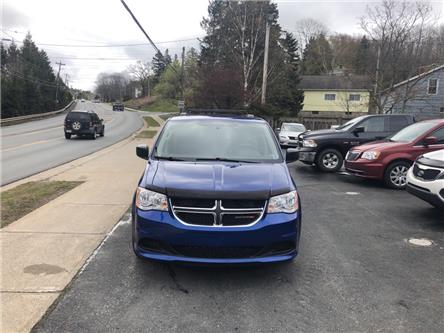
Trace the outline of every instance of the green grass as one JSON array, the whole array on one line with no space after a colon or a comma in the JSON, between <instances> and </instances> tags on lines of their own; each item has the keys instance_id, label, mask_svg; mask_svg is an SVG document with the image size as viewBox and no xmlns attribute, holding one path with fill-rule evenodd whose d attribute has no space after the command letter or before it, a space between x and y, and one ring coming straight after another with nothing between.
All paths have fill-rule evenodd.
<instances>
[{"instance_id":1,"label":"green grass","mask_svg":"<svg viewBox=\"0 0 444 333\"><path fill-rule=\"evenodd\" d=\"M31 212L83 183L78 181L39 181L35 182L29 182L8 190L1 193L1 214L0 227L6 226Z\"/></svg>"},{"instance_id":2,"label":"green grass","mask_svg":"<svg viewBox=\"0 0 444 333\"><path fill-rule=\"evenodd\" d=\"M165 114L159 115L160 118L166 121L167 120L172 117L178 114L179 113L168 113L170 114Z\"/></svg>"},{"instance_id":3,"label":"green grass","mask_svg":"<svg viewBox=\"0 0 444 333\"><path fill-rule=\"evenodd\" d=\"M145 121L148 127L159 127L160 125L154 118L146 116L143 117L143 118Z\"/></svg>"},{"instance_id":4,"label":"green grass","mask_svg":"<svg viewBox=\"0 0 444 333\"><path fill-rule=\"evenodd\" d=\"M157 131L151 130L143 130L145 131L141 131L138 135L137 133L136 138L153 138L157 133Z\"/></svg>"},{"instance_id":5,"label":"green grass","mask_svg":"<svg viewBox=\"0 0 444 333\"><path fill-rule=\"evenodd\" d=\"M153 112L158 112L167 113L178 112L177 102L176 101L166 100L161 100L159 99L152 103L147 105L143 105L140 110L144 111Z\"/></svg>"}]
</instances>

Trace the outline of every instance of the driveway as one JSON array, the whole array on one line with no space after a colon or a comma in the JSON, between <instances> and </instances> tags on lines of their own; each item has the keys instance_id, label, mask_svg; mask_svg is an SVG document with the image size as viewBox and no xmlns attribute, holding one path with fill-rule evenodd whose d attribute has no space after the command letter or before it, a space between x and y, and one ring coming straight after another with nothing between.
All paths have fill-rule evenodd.
<instances>
[{"instance_id":1,"label":"driveway","mask_svg":"<svg viewBox=\"0 0 444 333\"><path fill-rule=\"evenodd\" d=\"M343 174L319 174L313 168L296 163L290 167L302 198L303 212L302 240L299 255L294 262L267 266L206 268L171 265L140 261L133 255L130 244L131 230L128 217L125 217L49 314L35 327L34 332L80 331L85 332L135 331L158 332L357 332L444 332L444 249L444 219L442 213L405 192L386 189L376 182L363 181ZM433 242L431 246L416 246L409 243L409 238L427 238Z\"/></svg>"}]
</instances>

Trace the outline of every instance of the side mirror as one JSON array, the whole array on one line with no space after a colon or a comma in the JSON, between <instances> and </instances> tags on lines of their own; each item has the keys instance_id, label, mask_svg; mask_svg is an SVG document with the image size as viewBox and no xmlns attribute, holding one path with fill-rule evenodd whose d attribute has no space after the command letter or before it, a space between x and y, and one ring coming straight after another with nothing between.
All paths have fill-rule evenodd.
<instances>
[{"instance_id":1,"label":"side mirror","mask_svg":"<svg viewBox=\"0 0 444 333\"><path fill-rule=\"evenodd\" d=\"M136 155L141 158L147 160L148 160L149 156L149 149L147 145L145 145L141 144L143 145L138 145L136 148Z\"/></svg>"},{"instance_id":2,"label":"side mirror","mask_svg":"<svg viewBox=\"0 0 444 333\"><path fill-rule=\"evenodd\" d=\"M104 119L103 118L100 119L103 123Z\"/></svg>"},{"instance_id":3,"label":"side mirror","mask_svg":"<svg viewBox=\"0 0 444 333\"><path fill-rule=\"evenodd\" d=\"M438 141L438 139L437 138L433 136L429 136L429 137L424 138L423 143L425 147L426 145L426 147L430 145L436 144Z\"/></svg>"},{"instance_id":4,"label":"side mirror","mask_svg":"<svg viewBox=\"0 0 444 333\"><path fill-rule=\"evenodd\" d=\"M357 135L357 134L365 132L365 128L363 127L357 127L353 129L353 134Z\"/></svg>"},{"instance_id":5,"label":"side mirror","mask_svg":"<svg viewBox=\"0 0 444 333\"><path fill-rule=\"evenodd\" d=\"M285 157L286 163L291 163L297 161L299 158L299 151L296 149L292 148L288 148L286 152L286 159Z\"/></svg>"},{"instance_id":6,"label":"side mirror","mask_svg":"<svg viewBox=\"0 0 444 333\"><path fill-rule=\"evenodd\" d=\"M282 129L279 128L276 128L275 131L278 132Z\"/></svg>"}]
</instances>

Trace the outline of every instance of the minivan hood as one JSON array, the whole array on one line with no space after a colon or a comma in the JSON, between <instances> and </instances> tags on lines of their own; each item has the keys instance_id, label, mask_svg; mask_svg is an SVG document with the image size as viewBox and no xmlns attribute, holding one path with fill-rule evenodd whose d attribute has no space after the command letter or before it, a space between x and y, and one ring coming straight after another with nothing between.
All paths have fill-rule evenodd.
<instances>
[{"instance_id":1,"label":"minivan hood","mask_svg":"<svg viewBox=\"0 0 444 333\"><path fill-rule=\"evenodd\" d=\"M144 178L140 185L154 191L166 194L171 197L182 197L228 199L267 199L272 196L290 192L294 187L286 165L282 163L267 164L263 163L246 164L232 163L181 162L177 161L161 161L153 160L148 163Z\"/></svg>"},{"instance_id":2,"label":"minivan hood","mask_svg":"<svg viewBox=\"0 0 444 333\"><path fill-rule=\"evenodd\" d=\"M304 132L288 131L281 131L280 130L279 135L287 136L291 136L295 137L299 136L299 135Z\"/></svg>"},{"instance_id":3,"label":"minivan hood","mask_svg":"<svg viewBox=\"0 0 444 333\"><path fill-rule=\"evenodd\" d=\"M376 141L365 144L355 147L351 148L351 150L356 151L363 151L372 150L383 151L389 149L391 150L396 149L402 149L411 144L407 142L394 142L386 140L379 140L381 141Z\"/></svg>"}]
</instances>

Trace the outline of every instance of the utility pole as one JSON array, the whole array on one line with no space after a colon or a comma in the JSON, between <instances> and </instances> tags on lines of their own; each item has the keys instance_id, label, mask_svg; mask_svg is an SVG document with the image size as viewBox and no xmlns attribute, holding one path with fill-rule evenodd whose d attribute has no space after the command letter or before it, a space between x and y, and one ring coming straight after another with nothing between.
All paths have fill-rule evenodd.
<instances>
[{"instance_id":1,"label":"utility pole","mask_svg":"<svg viewBox=\"0 0 444 333\"><path fill-rule=\"evenodd\" d=\"M55 110L57 109L58 99L58 95L59 81L61 66L66 66L60 61L55 63L59 65L57 76L56 83L56 87L55 104Z\"/></svg>"},{"instance_id":2,"label":"utility pole","mask_svg":"<svg viewBox=\"0 0 444 333\"><path fill-rule=\"evenodd\" d=\"M265 105L266 99L267 75L268 77L268 61L269 45L270 25L270 18L271 17L267 16L266 23L266 28L265 43L264 54L263 73L262 88L261 101L261 105Z\"/></svg>"}]
</instances>

